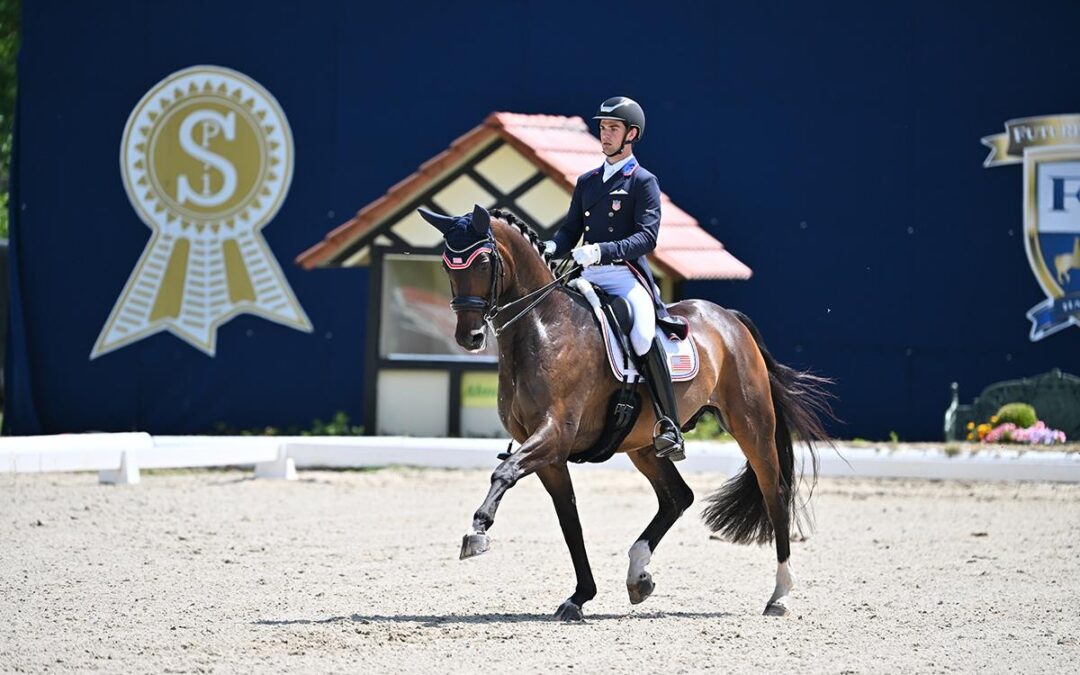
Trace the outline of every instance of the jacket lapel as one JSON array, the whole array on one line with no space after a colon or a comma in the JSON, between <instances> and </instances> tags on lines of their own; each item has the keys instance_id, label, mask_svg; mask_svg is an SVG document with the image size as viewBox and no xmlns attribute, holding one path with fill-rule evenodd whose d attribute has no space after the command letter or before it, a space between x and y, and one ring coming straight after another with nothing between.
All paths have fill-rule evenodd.
<instances>
[{"instance_id":1,"label":"jacket lapel","mask_svg":"<svg viewBox=\"0 0 1080 675\"><path fill-rule=\"evenodd\" d=\"M590 176L582 194L582 202L584 210L588 210L607 194L606 185L603 181L602 168Z\"/></svg>"},{"instance_id":2,"label":"jacket lapel","mask_svg":"<svg viewBox=\"0 0 1080 675\"><path fill-rule=\"evenodd\" d=\"M585 209L589 209L596 205L599 201L617 190L623 190L629 193L631 178L637 167L636 159L629 162L617 173L610 178L607 182L603 182L602 168L592 179L595 191L585 191L583 202Z\"/></svg>"}]
</instances>

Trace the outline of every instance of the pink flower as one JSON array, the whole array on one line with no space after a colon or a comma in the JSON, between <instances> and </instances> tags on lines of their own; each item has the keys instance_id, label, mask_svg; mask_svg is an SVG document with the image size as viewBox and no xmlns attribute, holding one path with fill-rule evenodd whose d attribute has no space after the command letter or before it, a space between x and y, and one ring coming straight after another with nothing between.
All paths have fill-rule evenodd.
<instances>
[{"instance_id":1,"label":"pink flower","mask_svg":"<svg viewBox=\"0 0 1080 675\"><path fill-rule=\"evenodd\" d=\"M1034 425L1028 428L1018 428L1015 424L1005 423L993 429L983 438L983 442L992 443L1020 443L1034 445L1049 445L1066 442L1066 438L1063 431L1051 429L1042 421L1037 421Z\"/></svg>"},{"instance_id":2,"label":"pink flower","mask_svg":"<svg viewBox=\"0 0 1080 675\"><path fill-rule=\"evenodd\" d=\"M992 429L984 438L982 442L991 443L1006 443L1015 441L1014 433L1019 431L1017 426L1012 423L1006 423Z\"/></svg>"}]
</instances>

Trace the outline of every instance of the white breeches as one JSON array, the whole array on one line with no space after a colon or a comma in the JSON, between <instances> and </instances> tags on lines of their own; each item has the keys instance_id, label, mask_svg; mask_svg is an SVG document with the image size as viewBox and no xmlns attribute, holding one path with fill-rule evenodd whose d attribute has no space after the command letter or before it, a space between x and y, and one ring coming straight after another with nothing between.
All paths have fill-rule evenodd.
<instances>
[{"instance_id":1,"label":"white breeches","mask_svg":"<svg viewBox=\"0 0 1080 675\"><path fill-rule=\"evenodd\" d=\"M636 354L640 356L646 354L651 347L655 334L656 319L653 299L651 295L638 280L636 275L625 265L596 265L585 268L582 274L584 279L612 295L626 298L632 307L634 319L630 337L632 346Z\"/></svg>"}]
</instances>

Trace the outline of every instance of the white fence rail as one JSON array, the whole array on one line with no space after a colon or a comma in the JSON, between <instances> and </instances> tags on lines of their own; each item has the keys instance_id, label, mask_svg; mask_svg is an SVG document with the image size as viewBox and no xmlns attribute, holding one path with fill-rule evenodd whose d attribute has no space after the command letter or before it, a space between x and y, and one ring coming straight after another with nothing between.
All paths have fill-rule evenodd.
<instances>
[{"instance_id":1,"label":"white fence rail","mask_svg":"<svg viewBox=\"0 0 1080 675\"><path fill-rule=\"evenodd\" d=\"M399 465L447 468L494 468L497 454L506 449L506 440L385 437L268 437L154 436L144 433L114 433L0 438L0 473L29 473L75 471L98 471L102 483L138 483L140 469L228 466L254 466L257 478L295 479L297 467L354 468ZM836 452L826 447L819 452L821 475L904 478L1080 482L1080 453L978 447L977 452L946 453L940 446L882 446L840 445ZM730 475L743 467L743 456L735 443L689 442L686 460L677 465L684 471L714 471ZM618 455L603 465L586 464L579 467L633 468L626 455ZM806 461L805 450L800 448L801 461Z\"/></svg>"}]
</instances>

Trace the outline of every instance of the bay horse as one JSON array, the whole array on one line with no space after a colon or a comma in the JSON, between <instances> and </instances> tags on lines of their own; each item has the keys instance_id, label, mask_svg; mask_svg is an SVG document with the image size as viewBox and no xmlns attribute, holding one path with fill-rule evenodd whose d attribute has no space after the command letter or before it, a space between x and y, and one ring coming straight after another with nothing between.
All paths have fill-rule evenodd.
<instances>
[{"instance_id":1,"label":"bay horse","mask_svg":"<svg viewBox=\"0 0 1080 675\"><path fill-rule=\"evenodd\" d=\"M504 426L521 447L502 461L492 473L490 489L462 542L461 559L485 553L490 547L489 533L503 495L522 478L535 472L551 497L576 572L576 590L557 609L554 617L566 621L583 619L582 606L597 593L586 552L567 459L595 445L605 425L607 404L620 384L611 374L593 314L559 284L537 233L510 213L476 206L473 212L456 218L419 210L422 216L445 235L443 265L448 273L457 318L455 339L466 351L475 352L485 347L487 323L497 337L499 356L498 412ZM793 435L810 446L814 480L818 472L814 442L829 442L820 417L830 412L824 378L781 365L768 353L754 325L742 314L702 300L687 300L672 305L668 311L689 321L700 357L700 370L692 381L674 384L682 429L692 429L701 415L711 410L736 440L748 461L743 470L710 496L703 517L710 528L732 542L763 544L775 539L778 564L774 592L765 606L765 615L786 615L794 579L790 566L789 530L791 518L797 515ZM644 404L636 423L618 448L650 482L660 503L656 515L629 549L628 593L632 604L643 602L656 587L646 567L665 533L692 503L694 496L670 459L655 457L652 432L656 419L651 407Z\"/></svg>"}]
</instances>

